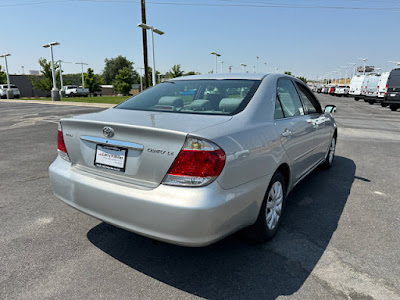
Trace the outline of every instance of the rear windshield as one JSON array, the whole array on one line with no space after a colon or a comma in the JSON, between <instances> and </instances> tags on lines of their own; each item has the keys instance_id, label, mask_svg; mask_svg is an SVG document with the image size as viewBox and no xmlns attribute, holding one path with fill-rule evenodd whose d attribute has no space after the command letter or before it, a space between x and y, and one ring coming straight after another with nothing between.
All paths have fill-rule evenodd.
<instances>
[{"instance_id":1,"label":"rear windshield","mask_svg":"<svg viewBox=\"0 0 400 300\"><path fill-rule=\"evenodd\" d=\"M400 87L400 74L398 73L394 74L391 74L389 79L388 80L388 85L393 86Z\"/></svg>"},{"instance_id":2,"label":"rear windshield","mask_svg":"<svg viewBox=\"0 0 400 300\"><path fill-rule=\"evenodd\" d=\"M151 111L159 111L179 113L202 114L233 115L243 110L253 96L261 81L257 80L236 80L184 80L170 81L159 84L131 98L117 106L118 109L125 109Z\"/></svg>"}]
</instances>

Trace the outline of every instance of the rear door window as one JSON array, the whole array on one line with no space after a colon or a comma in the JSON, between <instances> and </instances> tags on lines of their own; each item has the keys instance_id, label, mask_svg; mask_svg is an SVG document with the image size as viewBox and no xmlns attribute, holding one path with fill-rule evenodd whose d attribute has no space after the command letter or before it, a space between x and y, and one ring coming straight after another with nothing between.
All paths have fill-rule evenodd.
<instances>
[{"instance_id":1,"label":"rear door window","mask_svg":"<svg viewBox=\"0 0 400 300\"><path fill-rule=\"evenodd\" d=\"M278 80L277 89L277 95L281 105L283 113L285 117L292 117L297 116L304 115L304 110L300 99L295 87L290 79L282 78Z\"/></svg>"},{"instance_id":2,"label":"rear door window","mask_svg":"<svg viewBox=\"0 0 400 300\"><path fill-rule=\"evenodd\" d=\"M304 105L307 109L308 114L322 113L322 110L318 102L312 94L308 91L306 87L301 84L296 82L296 84L299 90L300 95Z\"/></svg>"}]
</instances>

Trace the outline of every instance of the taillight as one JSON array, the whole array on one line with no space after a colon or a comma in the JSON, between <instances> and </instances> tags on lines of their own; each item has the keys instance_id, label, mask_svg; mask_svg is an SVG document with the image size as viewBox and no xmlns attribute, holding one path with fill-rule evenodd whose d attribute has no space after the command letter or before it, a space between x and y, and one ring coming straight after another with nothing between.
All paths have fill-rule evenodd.
<instances>
[{"instance_id":1,"label":"taillight","mask_svg":"<svg viewBox=\"0 0 400 300\"><path fill-rule=\"evenodd\" d=\"M61 124L60 122L58 125L57 144L57 151L59 156L63 159L69 162L71 162L70 161L65 144L64 142L62 129Z\"/></svg>"},{"instance_id":2,"label":"taillight","mask_svg":"<svg viewBox=\"0 0 400 300\"><path fill-rule=\"evenodd\" d=\"M386 85L385 97L387 94L388 85Z\"/></svg>"},{"instance_id":3,"label":"taillight","mask_svg":"<svg viewBox=\"0 0 400 300\"><path fill-rule=\"evenodd\" d=\"M173 163L163 181L164 184L180 186L204 186L214 181L219 176L223 169L225 164L225 152L220 147L209 141L193 137L188 137L183 147Z\"/></svg>"}]
</instances>

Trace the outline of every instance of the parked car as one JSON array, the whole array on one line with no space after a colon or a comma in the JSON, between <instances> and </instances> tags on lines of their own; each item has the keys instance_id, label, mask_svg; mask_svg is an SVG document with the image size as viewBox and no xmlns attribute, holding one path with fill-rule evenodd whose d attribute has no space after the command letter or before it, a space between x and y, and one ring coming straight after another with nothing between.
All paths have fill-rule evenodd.
<instances>
[{"instance_id":1,"label":"parked car","mask_svg":"<svg viewBox=\"0 0 400 300\"><path fill-rule=\"evenodd\" d=\"M335 94L336 86L332 86L330 87L329 88L328 93L332 96L336 95Z\"/></svg>"},{"instance_id":2,"label":"parked car","mask_svg":"<svg viewBox=\"0 0 400 300\"><path fill-rule=\"evenodd\" d=\"M84 97L88 97L89 95L89 89L76 86L77 85L68 85L64 87L65 95L68 97L73 97L77 96Z\"/></svg>"},{"instance_id":3,"label":"parked car","mask_svg":"<svg viewBox=\"0 0 400 300\"><path fill-rule=\"evenodd\" d=\"M391 71L387 81L387 93L384 98L383 103L385 105L389 105L392 111L396 111L400 106L400 68L398 68Z\"/></svg>"},{"instance_id":4,"label":"parked car","mask_svg":"<svg viewBox=\"0 0 400 300\"><path fill-rule=\"evenodd\" d=\"M377 96L378 92L378 84L381 77L381 75L379 74L370 74L368 77L368 79L365 91L365 99L369 104L373 105L376 101Z\"/></svg>"},{"instance_id":5,"label":"parked car","mask_svg":"<svg viewBox=\"0 0 400 300\"><path fill-rule=\"evenodd\" d=\"M324 87L319 86L318 88L317 86L317 93L321 93L323 88Z\"/></svg>"},{"instance_id":6,"label":"parked car","mask_svg":"<svg viewBox=\"0 0 400 300\"><path fill-rule=\"evenodd\" d=\"M364 86L364 80L366 79L366 75L355 75L350 82L349 95L355 97L353 98L357 101L362 98L360 96L362 87Z\"/></svg>"},{"instance_id":7,"label":"parked car","mask_svg":"<svg viewBox=\"0 0 400 300\"><path fill-rule=\"evenodd\" d=\"M6 84L0 84L0 98L7 98L7 93L8 85ZM20 92L18 88L13 84L10 84L10 88L13 92L14 99L15 98L20 98Z\"/></svg>"},{"instance_id":8,"label":"parked car","mask_svg":"<svg viewBox=\"0 0 400 300\"><path fill-rule=\"evenodd\" d=\"M388 105L383 103L383 100L387 92L387 83L390 72L384 72L383 74L382 72L380 79L378 83L377 90L377 95L376 102L380 102L382 107L386 107Z\"/></svg>"},{"instance_id":9,"label":"parked car","mask_svg":"<svg viewBox=\"0 0 400 300\"><path fill-rule=\"evenodd\" d=\"M343 85L339 85L341 86L337 86L335 90L335 95L339 97L347 97L347 96L349 92L349 86Z\"/></svg>"},{"instance_id":10,"label":"parked car","mask_svg":"<svg viewBox=\"0 0 400 300\"><path fill-rule=\"evenodd\" d=\"M322 108L316 97L303 82L291 76L276 74L212 74L182 77L168 80L142 92L113 108L96 113L60 119L58 133L58 156L48 169L55 195L69 205L106 222L151 238L175 244L189 246L205 246L246 227L259 242L271 239L278 229L286 197L297 183L318 166L330 167L333 163L337 136L337 126L331 114L336 108L332 105ZM194 93L183 101L180 92L194 88ZM211 88L214 92L213 97L207 100L204 93ZM227 89L240 91L236 95L228 94ZM239 94L246 89L246 94Z\"/></svg>"}]
</instances>

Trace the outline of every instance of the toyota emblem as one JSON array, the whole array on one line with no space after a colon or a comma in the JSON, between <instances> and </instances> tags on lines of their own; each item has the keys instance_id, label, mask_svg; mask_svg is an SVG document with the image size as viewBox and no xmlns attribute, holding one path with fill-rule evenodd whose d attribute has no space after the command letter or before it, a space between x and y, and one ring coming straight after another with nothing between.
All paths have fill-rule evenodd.
<instances>
[{"instance_id":1,"label":"toyota emblem","mask_svg":"<svg viewBox=\"0 0 400 300\"><path fill-rule=\"evenodd\" d=\"M114 130L110 127L107 126L103 128L103 134L106 138L110 138L114 136Z\"/></svg>"}]
</instances>

